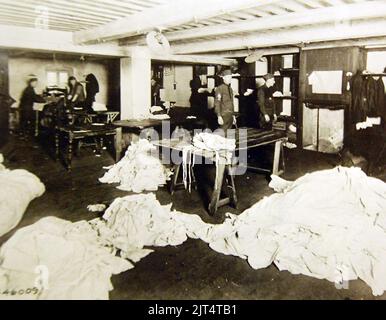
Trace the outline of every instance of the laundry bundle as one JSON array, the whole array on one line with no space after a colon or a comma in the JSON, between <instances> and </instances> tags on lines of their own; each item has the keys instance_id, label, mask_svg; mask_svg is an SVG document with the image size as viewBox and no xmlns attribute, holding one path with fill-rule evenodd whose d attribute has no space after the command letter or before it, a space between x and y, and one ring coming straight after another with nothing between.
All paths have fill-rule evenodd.
<instances>
[{"instance_id":1,"label":"laundry bundle","mask_svg":"<svg viewBox=\"0 0 386 320\"><path fill-rule=\"evenodd\" d=\"M75 223L54 217L46 217L31 225L18 230L0 249L0 299L108 299L109 293L113 288L110 280L112 275L121 273L134 267L133 262L137 262L154 251L143 247L156 246L178 245L187 240L186 230L182 221L177 218L177 214L171 211L170 206L162 206L156 199L154 194L138 194L115 199L102 217L89 221L80 221Z\"/></svg>"},{"instance_id":2,"label":"laundry bundle","mask_svg":"<svg viewBox=\"0 0 386 320\"><path fill-rule=\"evenodd\" d=\"M200 132L202 133L196 134L193 138L193 145L197 148L205 150L214 151L234 151L236 147L236 140L232 138L226 138L218 134L205 132Z\"/></svg>"},{"instance_id":3,"label":"laundry bundle","mask_svg":"<svg viewBox=\"0 0 386 320\"><path fill-rule=\"evenodd\" d=\"M338 284L359 278L366 282L372 289L374 295L381 295L386 289L386 182L367 176L358 168L338 167L334 169L319 171L305 175L292 183L275 176L270 186L279 192L263 199L239 215L228 214L224 223L219 225L209 225L185 215L180 217L184 221L190 237L199 238L208 243L212 249L222 253L237 256L247 260L254 269L264 268L273 263L281 270L287 270L294 274L302 274L331 281Z\"/></svg>"},{"instance_id":4,"label":"laundry bundle","mask_svg":"<svg viewBox=\"0 0 386 320\"><path fill-rule=\"evenodd\" d=\"M38 177L24 169L18 169L14 170L6 169L2 163L4 158L0 154L0 233L0 237L15 227L20 221L26 209L31 201L44 193L45 189L44 185L41 182Z\"/></svg>"},{"instance_id":5,"label":"laundry bundle","mask_svg":"<svg viewBox=\"0 0 386 320\"><path fill-rule=\"evenodd\" d=\"M118 189L139 193L143 191L156 191L159 186L165 185L171 174L171 173L161 162L159 158L154 156L150 153L156 149L147 139L140 139L139 141L130 145L127 150L124 157L116 164L105 168L109 170L98 180L103 183L119 183Z\"/></svg>"},{"instance_id":6,"label":"laundry bundle","mask_svg":"<svg viewBox=\"0 0 386 320\"><path fill-rule=\"evenodd\" d=\"M226 138L218 134L205 132L202 132L195 135L193 138L192 144L185 146L182 153L183 155L183 178L184 186L191 191L191 183L194 176L193 171L193 167L195 164L195 155L204 151L203 156L211 158L214 160L216 167L216 177L218 174L218 166L220 162L230 164L232 159L233 153L236 147L236 140L232 138ZM215 188L217 188L217 178L215 181Z\"/></svg>"},{"instance_id":7,"label":"laundry bundle","mask_svg":"<svg viewBox=\"0 0 386 320\"><path fill-rule=\"evenodd\" d=\"M103 216L103 220L98 219L91 222L95 224L96 228L103 239L108 242L114 247L120 250L120 255L134 262L136 262L154 250L149 249L144 249L145 246L156 246L179 245L187 240L186 231L184 224L177 220L175 215L171 210L171 205L163 206L157 201L154 194L138 194L115 199Z\"/></svg>"},{"instance_id":8,"label":"laundry bundle","mask_svg":"<svg viewBox=\"0 0 386 320\"><path fill-rule=\"evenodd\" d=\"M106 245L88 222L82 221L74 223L54 217L46 217L31 225L18 230L0 249L0 299L108 299L108 292L113 289L110 279L112 275L120 273L134 267L130 262L115 255L115 249Z\"/></svg>"}]
</instances>

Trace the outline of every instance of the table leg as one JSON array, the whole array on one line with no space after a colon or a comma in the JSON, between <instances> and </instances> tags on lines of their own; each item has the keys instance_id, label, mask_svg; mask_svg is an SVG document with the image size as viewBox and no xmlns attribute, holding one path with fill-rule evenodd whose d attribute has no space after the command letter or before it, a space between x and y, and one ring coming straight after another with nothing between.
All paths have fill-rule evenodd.
<instances>
[{"instance_id":1,"label":"table leg","mask_svg":"<svg viewBox=\"0 0 386 320\"><path fill-rule=\"evenodd\" d=\"M216 180L210 203L208 209L209 213L213 216L216 212L218 207L218 203L220 198L222 187L224 176L226 164L222 161L221 161L216 165L218 166L216 172Z\"/></svg>"},{"instance_id":2,"label":"table leg","mask_svg":"<svg viewBox=\"0 0 386 320\"><path fill-rule=\"evenodd\" d=\"M279 175L279 170L280 158L282 141L281 140L275 142L274 152L274 156L273 165L272 174L277 175Z\"/></svg>"},{"instance_id":3,"label":"table leg","mask_svg":"<svg viewBox=\"0 0 386 320\"><path fill-rule=\"evenodd\" d=\"M73 143L73 138L71 133L70 132L68 139L68 160L67 167L68 171L71 171L72 169L72 157L73 149L72 151Z\"/></svg>"},{"instance_id":4,"label":"table leg","mask_svg":"<svg viewBox=\"0 0 386 320\"><path fill-rule=\"evenodd\" d=\"M122 151L122 128L116 128L116 133L114 139L116 157L115 161L118 162L120 159Z\"/></svg>"},{"instance_id":5,"label":"table leg","mask_svg":"<svg viewBox=\"0 0 386 320\"><path fill-rule=\"evenodd\" d=\"M235 208L237 208L237 198L236 191L233 174L232 175L232 170L230 165L227 165L227 169L226 167L227 172L227 176L228 184L227 182L228 195L230 200L230 204ZM232 190L229 190L230 189Z\"/></svg>"},{"instance_id":6,"label":"table leg","mask_svg":"<svg viewBox=\"0 0 386 320\"><path fill-rule=\"evenodd\" d=\"M56 132L55 135L55 160L58 160L59 158L59 132Z\"/></svg>"},{"instance_id":7,"label":"table leg","mask_svg":"<svg viewBox=\"0 0 386 320\"><path fill-rule=\"evenodd\" d=\"M35 137L38 137L39 133L39 111L35 111Z\"/></svg>"},{"instance_id":8,"label":"table leg","mask_svg":"<svg viewBox=\"0 0 386 320\"><path fill-rule=\"evenodd\" d=\"M170 191L171 195L173 195L178 181L178 177L180 172L181 164L175 164L173 168L173 176L170 185Z\"/></svg>"}]
</instances>

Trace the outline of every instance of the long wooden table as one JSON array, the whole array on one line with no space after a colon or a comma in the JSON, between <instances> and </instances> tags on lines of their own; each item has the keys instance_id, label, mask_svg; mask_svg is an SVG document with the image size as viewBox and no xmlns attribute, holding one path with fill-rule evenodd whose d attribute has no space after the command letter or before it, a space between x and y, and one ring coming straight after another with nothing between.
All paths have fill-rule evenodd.
<instances>
[{"instance_id":1,"label":"long wooden table","mask_svg":"<svg viewBox=\"0 0 386 320\"><path fill-rule=\"evenodd\" d=\"M284 171L284 158L281 154L283 150L283 142L288 140L285 132L281 131L268 131L260 129L250 128L240 128L236 130L236 153L245 150L247 151L254 148L272 144L274 145L274 156L272 169L259 168L250 166L246 163L247 168L272 174L279 175ZM237 207L237 198L233 175L232 164L224 161L219 161L213 191L208 209L209 213L213 215L219 207L228 204ZM185 147L192 145L187 141L181 141L178 139L162 139L164 140L152 141L154 145L160 148L164 148L182 153ZM174 165L174 175L172 179L170 191L173 193L178 183L178 176L180 171L181 163ZM212 159L216 156L214 152L200 149L193 149L194 156L202 157ZM227 183L226 189L228 193L227 197L220 199L221 191L223 187L224 177ZM280 160L282 163L282 168L280 168Z\"/></svg>"},{"instance_id":2,"label":"long wooden table","mask_svg":"<svg viewBox=\"0 0 386 320\"><path fill-rule=\"evenodd\" d=\"M89 137L93 137L98 138L102 140L107 137L114 137L115 161L119 161L122 150L121 142L122 138L122 129L111 125L85 125L87 124L78 126L70 125L57 126L55 130L55 156L57 160L60 155L60 143L61 137L66 144L67 148L67 157L64 157L66 166L68 171L71 171L72 167L73 144L77 140L81 140Z\"/></svg>"}]
</instances>

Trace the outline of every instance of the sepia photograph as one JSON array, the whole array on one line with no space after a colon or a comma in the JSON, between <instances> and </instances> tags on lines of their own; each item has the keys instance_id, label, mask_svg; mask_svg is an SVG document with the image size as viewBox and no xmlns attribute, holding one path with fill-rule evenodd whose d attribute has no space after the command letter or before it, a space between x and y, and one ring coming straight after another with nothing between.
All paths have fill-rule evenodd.
<instances>
[{"instance_id":1,"label":"sepia photograph","mask_svg":"<svg viewBox=\"0 0 386 320\"><path fill-rule=\"evenodd\" d=\"M246 309L256 310L260 300L386 300L386 0L0 0L0 300L123 300L142 314L138 319L246 319Z\"/></svg>"}]
</instances>

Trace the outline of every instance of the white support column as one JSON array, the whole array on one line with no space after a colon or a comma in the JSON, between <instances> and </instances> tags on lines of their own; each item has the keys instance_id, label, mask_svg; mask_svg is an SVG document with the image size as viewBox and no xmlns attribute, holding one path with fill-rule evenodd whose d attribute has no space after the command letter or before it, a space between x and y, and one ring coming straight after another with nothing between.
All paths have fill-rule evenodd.
<instances>
[{"instance_id":1,"label":"white support column","mask_svg":"<svg viewBox=\"0 0 386 320\"><path fill-rule=\"evenodd\" d=\"M148 111L151 106L151 58L148 49L144 47L136 47L131 49L130 57L125 58L121 58L120 78L121 86L121 119L132 119L148 115Z\"/></svg>"}]
</instances>

